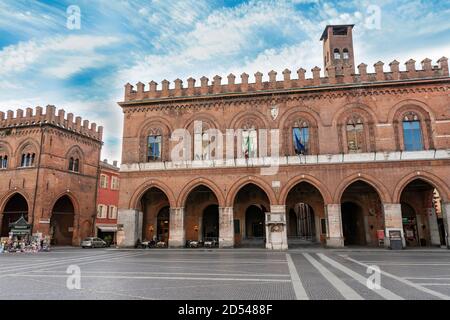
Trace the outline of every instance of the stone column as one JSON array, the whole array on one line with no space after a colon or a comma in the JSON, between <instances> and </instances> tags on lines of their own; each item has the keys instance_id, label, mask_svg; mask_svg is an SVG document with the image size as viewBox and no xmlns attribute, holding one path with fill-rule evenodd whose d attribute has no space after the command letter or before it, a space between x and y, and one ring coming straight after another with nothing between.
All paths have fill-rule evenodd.
<instances>
[{"instance_id":1,"label":"stone column","mask_svg":"<svg viewBox=\"0 0 450 320\"><path fill-rule=\"evenodd\" d=\"M430 235L431 243L431 245L435 246L439 246L441 245L440 238L439 229L437 221L437 217L436 212L434 208L427 208L426 211L428 218L428 223Z\"/></svg>"},{"instance_id":2,"label":"stone column","mask_svg":"<svg viewBox=\"0 0 450 320\"><path fill-rule=\"evenodd\" d=\"M288 248L286 226L286 207L283 205L270 205L271 212L266 212L266 248L274 250L285 250Z\"/></svg>"},{"instance_id":3,"label":"stone column","mask_svg":"<svg viewBox=\"0 0 450 320\"><path fill-rule=\"evenodd\" d=\"M233 207L220 207L219 210L219 248L230 248L234 247L234 232L233 211Z\"/></svg>"},{"instance_id":4,"label":"stone column","mask_svg":"<svg viewBox=\"0 0 450 320\"><path fill-rule=\"evenodd\" d=\"M400 230L401 234L403 246L404 248L406 245L403 228L402 217L401 204L395 203L383 203L383 208L385 224L385 247L389 247L390 243L389 242L389 231L394 230Z\"/></svg>"},{"instance_id":5,"label":"stone column","mask_svg":"<svg viewBox=\"0 0 450 320\"><path fill-rule=\"evenodd\" d=\"M120 228L118 232L118 241L117 245L120 247L134 247L138 239L142 240L142 232L143 214L141 211L133 209L118 209L118 218L117 223Z\"/></svg>"},{"instance_id":6,"label":"stone column","mask_svg":"<svg viewBox=\"0 0 450 320\"><path fill-rule=\"evenodd\" d=\"M442 203L442 211L444 224L445 230L445 238L446 244L448 249L450 249L450 202L446 203Z\"/></svg>"},{"instance_id":7,"label":"stone column","mask_svg":"<svg viewBox=\"0 0 450 320\"><path fill-rule=\"evenodd\" d=\"M170 220L169 243L169 247L185 247L185 240L184 217L184 208L170 208Z\"/></svg>"},{"instance_id":8,"label":"stone column","mask_svg":"<svg viewBox=\"0 0 450 320\"><path fill-rule=\"evenodd\" d=\"M325 208L326 209L327 223L327 236L326 245L329 247L344 247L343 231L342 227L341 210L341 204L327 204Z\"/></svg>"}]
</instances>

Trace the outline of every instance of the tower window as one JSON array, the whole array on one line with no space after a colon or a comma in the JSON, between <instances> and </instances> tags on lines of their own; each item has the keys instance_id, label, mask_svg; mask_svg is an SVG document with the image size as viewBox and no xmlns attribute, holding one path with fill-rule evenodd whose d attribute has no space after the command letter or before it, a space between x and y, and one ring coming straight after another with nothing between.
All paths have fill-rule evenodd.
<instances>
[{"instance_id":1,"label":"tower window","mask_svg":"<svg viewBox=\"0 0 450 320\"><path fill-rule=\"evenodd\" d=\"M333 27L333 35L344 36L348 35L347 34L347 28L346 26L344 27Z\"/></svg>"},{"instance_id":2,"label":"tower window","mask_svg":"<svg viewBox=\"0 0 450 320\"><path fill-rule=\"evenodd\" d=\"M337 49L334 49L333 54L334 52L334 58L335 60L339 60L341 57L340 58L340 53L339 49L335 48Z\"/></svg>"},{"instance_id":3,"label":"tower window","mask_svg":"<svg viewBox=\"0 0 450 320\"><path fill-rule=\"evenodd\" d=\"M347 48L346 48L344 49L343 50L343 59L348 60L349 58L349 53Z\"/></svg>"}]
</instances>

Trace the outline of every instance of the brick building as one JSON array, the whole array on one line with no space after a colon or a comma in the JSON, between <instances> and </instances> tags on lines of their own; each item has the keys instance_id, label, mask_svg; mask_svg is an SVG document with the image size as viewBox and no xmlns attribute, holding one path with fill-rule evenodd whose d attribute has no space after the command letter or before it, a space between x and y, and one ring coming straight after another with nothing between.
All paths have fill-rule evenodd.
<instances>
[{"instance_id":1,"label":"brick building","mask_svg":"<svg viewBox=\"0 0 450 320\"><path fill-rule=\"evenodd\" d=\"M208 78L202 77L198 87L194 78L187 79L187 88L179 78L172 85L163 79L161 90L153 80L149 84L125 85L125 100L119 103L124 113L123 149L118 220L124 231L123 246L132 246L137 239L167 238L171 247L183 246L186 240L218 239L220 247L256 245L274 249L282 249L307 242L320 242L329 246L360 245L389 245L388 234L392 231L400 232L405 246L442 245L448 242L448 218L450 214L450 82L447 58L443 57L433 66L431 59L423 59L420 69L412 59L405 63L405 71L395 59L386 69L383 62L374 63L374 73L368 72L367 65L361 62L355 69L352 33L353 25L327 26L322 36L325 73L318 66L312 69L312 78L307 78L305 69L299 68L295 78L287 68L280 78L275 71L268 72L268 81L263 81L263 74L258 71L252 84L247 73L242 73L240 84L233 73L227 76L227 84L223 84L221 76L215 76L211 85ZM437 215L435 199L439 199L442 210Z\"/></svg>"},{"instance_id":2,"label":"brick building","mask_svg":"<svg viewBox=\"0 0 450 320\"><path fill-rule=\"evenodd\" d=\"M44 113L42 108L18 110L14 116L14 111L8 111L6 116L0 111L0 227L2 237L8 236L10 223L15 221L23 215L32 226L32 232L51 236L54 245L79 245L82 238L93 234L93 230L96 212L96 192L99 169L98 165L102 143L102 127L97 128L95 122L89 125L89 121L76 117L69 113L66 119L64 110L58 110L57 114L54 106L47 106Z\"/></svg>"},{"instance_id":3,"label":"brick building","mask_svg":"<svg viewBox=\"0 0 450 320\"><path fill-rule=\"evenodd\" d=\"M96 235L104 240L108 240L112 243L116 243L117 222L117 218L119 199L119 168L116 160L111 164L108 163L107 159L100 162L100 174L98 184L97 209L96 228Z\"/></svg>"}]
</instances>

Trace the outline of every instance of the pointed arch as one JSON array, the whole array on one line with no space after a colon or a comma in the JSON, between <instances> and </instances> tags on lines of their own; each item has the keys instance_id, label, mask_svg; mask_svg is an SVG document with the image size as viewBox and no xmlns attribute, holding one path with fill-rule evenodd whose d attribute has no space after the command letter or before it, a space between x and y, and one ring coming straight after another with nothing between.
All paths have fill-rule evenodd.
<instances>
[{"instance_id":1,"label":"pointed arch","mask_svg":"<svg viewBox=\"0 0 450 320\"><path fill-rule=\"evenodd\" d=\"M406 186L410 183L415 180L422 180L428 183L438 190L440 196L441 196L442 200L446 202L450 200L450 193L449 191L450 187L442 179L431 173L424 171L416 172L412 172L399 181L395 187L393 194L393 199L394 203L400 203L401 194Z\"/></svg>"},{"instance_id":2,"label":"pointed arch","mask_svg":"<svg viewBox=\"0 0 450 320\"><path fill-rule=\"evenodd\" d=\"M202 185L209 188L213 192L217 199L220 208L225 206L225 199L223 193L219 187L212 181L208 179L203 177L198 178L193 180L189 183L183 187L179 194L177 205L177 207L184 207L187 199L190 193L197 187Z\"/></svg>"},{"instance_id":3,"label":"pointed arch","mask_svg":"<svg viewBox=\"0 0 450 320\"><path fill-rule=\"evenodd\" d=\"M130 209L140 209L140 202L142 197L148 190L152 188L156 188L162 191L165 195L169 201L170 207L175 208L176 206L176 201L173 193L171 189L164 183L158 180L152 179L145 182L138 187L133 194L130 199L129 204Z\"/></svg>"},{"instance_id":4,"label":"pointed arch","mask_svg":"<svg viewBox=\"0 0 450 320\"><path fill-rule=\"evenodd\" d=\"M392 199L390 195L389 190L376 178L366 174L359 173L351 175L344 179L342 181L336 189L334 195L334 203L340 203L343 194L346 189L353 183L358 181L362 181L368 184L375 189L382 203L392 203Z\"/></svg>"},{"instance_id":5,"label":"pointed arch","mask_svg":"<svg viewBox=\"0 0 450 320\"><path fill-rule=\"evenodd\" d=\"M227 194L225 204L226 202L226 207L233 207L234 201L239 191L245 186L249 184L253 184L257 186L262 189L265 193L268 199L269 199L270 205L275 205L278 203L276 194L268 183L261 179L255 176L248 176L240 179L233 183Z\"/></svg>"}]
</instances>

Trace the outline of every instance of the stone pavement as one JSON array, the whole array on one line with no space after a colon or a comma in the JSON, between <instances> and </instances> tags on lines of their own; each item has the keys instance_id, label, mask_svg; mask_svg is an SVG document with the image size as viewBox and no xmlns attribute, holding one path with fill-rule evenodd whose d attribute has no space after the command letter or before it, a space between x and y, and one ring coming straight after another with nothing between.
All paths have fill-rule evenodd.
<instances>
[{"instance_id":1,"label":"stone pavement","mask_svg":"<svg viewBox=\"0 0 450 320\"><path fill-rule=\"evenodd\" d=\"M318 248L305 248L274 252L261 249L231 249L227 250L189 249L180 250L168 249L99 249L55 248L52 252L35 254L0 254L0 289L3 299L157 299L167 300L188 299L230 299L235 300L250 299L276 300L311 299L450 299L450 251L442 249L391 251L360 248L334 250ZM67 284L69 275L67 271L69 266L79 267L81 289L68 289ZM375 277L367 271L370 265L381 270L379 287L373 287ZM371 280L372 288L367 286L369 276Z\"/></svg>"}]
</instances>

